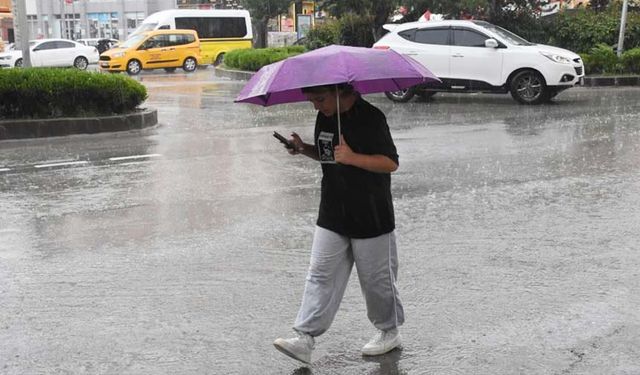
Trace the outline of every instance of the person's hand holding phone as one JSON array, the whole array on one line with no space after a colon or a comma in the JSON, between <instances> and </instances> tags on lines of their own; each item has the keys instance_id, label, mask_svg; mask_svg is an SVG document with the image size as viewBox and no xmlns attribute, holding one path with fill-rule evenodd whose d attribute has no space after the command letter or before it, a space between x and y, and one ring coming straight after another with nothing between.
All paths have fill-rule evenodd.
<instances>
[{"instance_id":1,"label":"person's hand holding phone","mask_svg":"<svg viewBox=\"0 0 640 375\"><path fill-rule=\"evenodd\" d=\"M273 136L281 142L289 152L290 154L294 155L300 153L304 150L304 143L295 131L291 134L292 138L291 139L287 139L276 131L274 131Z\"/></svg>"},{"instance_id":2,"label":"person's hand holding phone","mask_svg":"<svg viewBox=\"0 0 640 375\"><path fill-rule=\"evenodd\" d=\"M293 145L294 146L292 149L288 149L289 153L293 155L301 153L304 149L304 143L297 133L293 132L292 131L290 141Z\"/></svg>"}]
</instances>

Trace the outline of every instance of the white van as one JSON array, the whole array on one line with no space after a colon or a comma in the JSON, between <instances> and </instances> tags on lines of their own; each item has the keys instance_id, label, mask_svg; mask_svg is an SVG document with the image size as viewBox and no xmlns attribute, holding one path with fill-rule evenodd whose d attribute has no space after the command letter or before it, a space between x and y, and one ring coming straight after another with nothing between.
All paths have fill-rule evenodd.
<instances>
[{"instance_id":1,"label":"white van","mask_svg":"<svg viewBox=\"0 0 640 375\"><path fill-rule=\"evenodd\" d=\"M225 53L234 49L251 48L253 38L250 13L246 10L188 9L171 9L154 13L147 17L143 22L130 36L151 30L174 29L189 29L196 30L201 43L201 53L204 64L219 64L222 60Z\"/></svg>"}]
</instances>

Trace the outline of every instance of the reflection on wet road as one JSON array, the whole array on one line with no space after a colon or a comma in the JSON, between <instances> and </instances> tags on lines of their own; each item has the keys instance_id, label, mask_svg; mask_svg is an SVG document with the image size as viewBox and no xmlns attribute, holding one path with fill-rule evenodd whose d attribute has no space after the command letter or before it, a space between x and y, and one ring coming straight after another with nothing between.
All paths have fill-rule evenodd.
<instances>
[{"instance_id":1,"label":"reflection on wet road","mask_svg":"<svg viewBox=\"0 0 640 375\"><path fill-rule=\"evenodd\" d=\"M243 83L215 78L211 68L192 74L144 74L139 77L151 94L145 106L158 108L160 126L137 132L0 142L0 373L229 374L571 374L640 373L640 312L640 265L638 231L640 219L640 88L573 89L561 94L552 105L523 107L504 95L436 95L433 101L396 104L377 94L367 98L386 113L400 154L400 168L393 178L400 263L399 285L408 321L402 329L404 348L378 358L363 358L358 350L373 333L356 280L353 276L332 329L318 339L312 368L301 367L272 348L272 339L290 332L302 291L319 196L320 169L313 161L289 156L270 134L297 132L306 140L312 136L314 113L310 105L302 103L265 108L231 103Z\"/></svg>"}]
</instances>

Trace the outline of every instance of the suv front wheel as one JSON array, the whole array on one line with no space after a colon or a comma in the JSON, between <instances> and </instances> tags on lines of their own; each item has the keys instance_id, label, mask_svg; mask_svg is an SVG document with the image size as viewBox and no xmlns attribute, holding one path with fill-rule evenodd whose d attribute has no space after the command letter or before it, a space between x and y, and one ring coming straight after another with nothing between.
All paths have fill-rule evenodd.
<instances>
[{"instance_id":1,"label":"suv front wheel","mask_svg":"<svg viewBox=\"0 0 640 375\"><path fill-rule=\"evenodd\" d=\"M412 88L407 88L407 89L396 91L388 92L384 92L387 97L387 98L395 102L407 102L411 99L412 99L415 94L415 90Z\"/></svg>"},{"instance_id":2,"label":"suv front wheel","mask_svg":"<svg viewBox=\"0 0 640 375\"><path fill-rule=\"evenodd\" d=\"M510 93L515 100L522 104L530 104L534 105L549 101L549 93L543 77L538 72L531 70L525 70L516 74L512 79L510 83Z\"/></svg>"}]
</instances>

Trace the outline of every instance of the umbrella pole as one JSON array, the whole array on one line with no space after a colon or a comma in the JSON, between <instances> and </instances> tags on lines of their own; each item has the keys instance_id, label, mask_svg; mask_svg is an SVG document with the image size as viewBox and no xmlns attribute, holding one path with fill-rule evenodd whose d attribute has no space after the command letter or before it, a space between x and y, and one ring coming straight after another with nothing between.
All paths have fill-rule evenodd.
<instances>
[{"instance_id":1,"label":"umbrella pole","mask_svg":"<svg viewBox=\"0 0 640 375\"><path fill-rule=\"evenodd\" d=\"M338 133L338 137L339 145L341 144L341 137L340 139L341 131L341 118L340 107L339 92L338 85L336 85L336 94L337 114Z\"/></svg>"}]
</instances>

